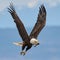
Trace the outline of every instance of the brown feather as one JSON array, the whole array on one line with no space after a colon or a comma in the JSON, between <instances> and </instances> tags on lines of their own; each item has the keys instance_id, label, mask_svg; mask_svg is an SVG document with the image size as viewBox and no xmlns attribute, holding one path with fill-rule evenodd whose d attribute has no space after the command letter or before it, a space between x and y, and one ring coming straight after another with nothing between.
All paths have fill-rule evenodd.
<instances>
[{"instance_id":1,"label":"brown feather","mask_svg":"<svg viewBox=\"0 0 60 60\"><path fill-rule=\"evenodd\" d=\"M11 15L14 20L14 22L15 22L19 33L22 38L23 41L28 41L29 39L29 37L24 26L22 22L17 15L13 5L11 4L10 3L10 8L8 8L8 11Z\"/></svg>"},{"instance_id":2,"label":"brown feather","mask_svg":"<svg viewBox=\"0 0 60 60\"><path fill-rule=\"evenodd\" d=\"M39 7L39 12L36 24L35 25L30 34L30 38L37 38L37 37L45 25L46 21L46 10L44 6L45 5L41 5L40 9Z\"/></svg>"}]
</instances>

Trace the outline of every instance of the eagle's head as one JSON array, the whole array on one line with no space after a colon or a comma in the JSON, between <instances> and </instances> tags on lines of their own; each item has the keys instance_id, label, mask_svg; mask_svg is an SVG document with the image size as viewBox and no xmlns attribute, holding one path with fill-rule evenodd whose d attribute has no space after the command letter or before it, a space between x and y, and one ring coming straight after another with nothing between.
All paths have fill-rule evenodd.
<instances>
[{"instance_id":1,"label":"eagle's head","mask_svg":"<svg viewBox=\"0 0 60 60\"><path fill-rule=\"evenodd\" d=\"M35 45L35 47L40 44L38 40L34 38L33 37L30 41L31 44L34 45Z\"/></svg>"}]
</instances>

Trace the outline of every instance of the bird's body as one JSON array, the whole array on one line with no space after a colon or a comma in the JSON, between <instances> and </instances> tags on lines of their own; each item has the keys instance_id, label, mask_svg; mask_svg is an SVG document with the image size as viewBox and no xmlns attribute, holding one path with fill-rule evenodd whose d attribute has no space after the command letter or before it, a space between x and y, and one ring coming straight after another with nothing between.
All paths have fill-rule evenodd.
<instances>
[{"instance_id":1,"label":"bird's body","mask_svg":"<svg viewBox=\"0 0 60 60\"><path fill-rule=\"evenodd\" d=\"M29 50L34 44L35 46L39 45L39 43L37 39L38 36L40 32L43 28L45 26L46 20L46 10L44 6L45 5L41 5L41 7L39 9L39 13L37 19L37 21L35 25L30 34L29 36L28 33L27 33L25 28L22 22L19 17L18 17L16 12L12 4L10 4L10 8L9 6L8 10L12 17L15 23L18 30L19 34L21 37L23 41L22 43L20 42L16 43L14 42L15 45L22 46L22 50L21 54L26 54L24 53L28 51L26 50ZM25 51L24 52L25 47L27 47Z\"/></svg>"}]
</instances>

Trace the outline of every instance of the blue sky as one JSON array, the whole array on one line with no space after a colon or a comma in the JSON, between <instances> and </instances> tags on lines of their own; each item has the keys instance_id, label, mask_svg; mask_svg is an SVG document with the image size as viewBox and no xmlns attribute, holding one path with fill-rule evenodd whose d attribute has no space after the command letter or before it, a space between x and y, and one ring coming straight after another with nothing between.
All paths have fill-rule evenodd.
<instances>
[{"instance_id":1,"label":"blue sky","mask_svg":"<svg viewBox=\"0 0 60 60\"><path fill-rule=\"evenodd\" d=\"M21 41L21 39L17 31L17 28L16 30L14 29L10 30L12 29L1 29L2 28L16 28L15 23L14 23L12 18L10 14L9 14L7 9L9 6L10 2L13 2L15 8L18 15L22 21L24 23L25 27L33 27L37 19L38 14L40 5L43 3L45 6L47 11L46 26L60 26L60 0L11 0L13 1L9 0L0 0L0 56L0 60L39 60L37 59L41 60L39 59L44 60L44 59L47 60L60 60L60 33L59 35L60 31L60 28L58 27L52 28L54 27L50 28L52 27L45 28L45 30L43 29L38 38L38 39L41 44L35 48L33 46L27 53L25 57L24 55L24 57L19 54L20 51L21 53L21 47L18 47L12 44L13 42L17 41ZM30 28L29 31L31 31Z\"/></svg>"},{"instance_id":2,"label":"blue sky","mask_svg":"<svg viewBox=\"0 0 60 60\"><path fill-rule=\"evenodd\" d=\"M15 22L14 24L13 20L11 16L8 12L7 8L9 7L9 3L12 2L13 2L15 8L18 15L24 24L26 28L28 25L29 27L34 26L35 23L37 19L39 8L42 3L45 5L47 12L47 19L46 26L60 26L60 13L59 15L60 11L60 0L28 0L30 1L26 0L11 0L13 1L9 0L0 0L0 28L15 28Z\"/></svg>"}]
</instances>

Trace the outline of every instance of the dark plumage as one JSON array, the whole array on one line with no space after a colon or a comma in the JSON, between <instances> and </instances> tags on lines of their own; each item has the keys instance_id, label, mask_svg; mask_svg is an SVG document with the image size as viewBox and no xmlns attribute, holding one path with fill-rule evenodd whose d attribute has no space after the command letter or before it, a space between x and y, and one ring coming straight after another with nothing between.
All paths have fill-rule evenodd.
<instances>
[{"instance_id":1,"label":"dark plumage","mask_svg":"<svg viewBox=\"0 0 60 60\"><path fill-rule=\"evenodd\" d=\"M41 7L39 9L39 13L37 19L37 21L35 25L30 34L29 36L28 33L27 33L25 28L24 25L19 17L18 17L14 7L13 4L9 4L11 5L9 6L8 11L11 15L15 23L18 30L19 34L21 37L23 41L22 50L21 54L24 54L22 53L26 54L22 51L25 49L26 45L27 47L25 52L31 48L33 44L31 43L30 42L31 39L33 38L37 39L38 36L40 32L45 25L46 21L46 10L44 6L45 5L41 5ZM39 43L35 44L38 45L38 44Z\"/></svg>"}]
</instances>

